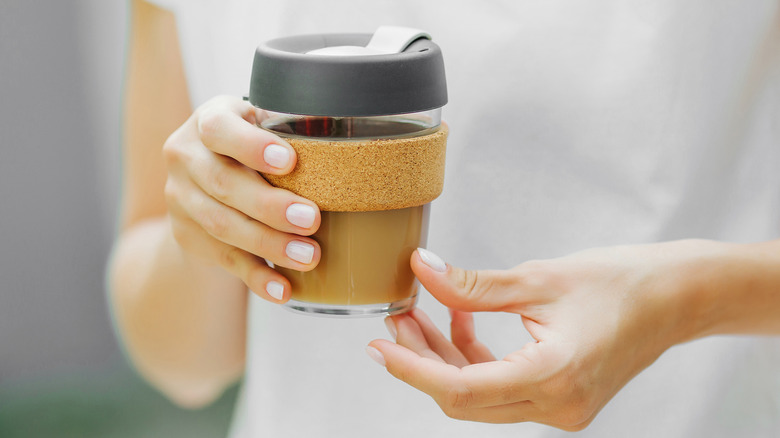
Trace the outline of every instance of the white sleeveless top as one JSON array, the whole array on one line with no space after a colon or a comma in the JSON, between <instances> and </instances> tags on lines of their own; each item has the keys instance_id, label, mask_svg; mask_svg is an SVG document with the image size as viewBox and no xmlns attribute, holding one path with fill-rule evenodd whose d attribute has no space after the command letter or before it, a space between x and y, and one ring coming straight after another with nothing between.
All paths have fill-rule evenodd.
<instances>
[{"instance_id":1,"label":"white sleeveless top","mask_svg":"<svg viewBox=\"0 0 780 438\"><path fill-rule=\"evenodd\" d=\"M428 31L444 53L450 98L443 114L450 126L444 194L433 203L428 247L450 263L469 268L507 268L529 259L553 257L596 246L654 242L690 237L746 242L780 238L780 1L737 0L379 1L160 0L160 4L176 11L190 92L196 106L216 94L246 95L254 49L263 40L292 34L330 32L371 32L381 24L413 26ZM297 315L253 296L250 305L247 369L230 437L614 437L780 437L780 338L712 337L672 348L625 387L586 430L572 435L537 424L488 425L448 419L430 398L389 375L367 357L363 349L371 339L388 336L381 318L353 320L326 319ZM530 340L516 315L477 314L477 333L499 358ZM424 291L420 305L446 330L446 310Z\"/></svg>"}]
</instances>

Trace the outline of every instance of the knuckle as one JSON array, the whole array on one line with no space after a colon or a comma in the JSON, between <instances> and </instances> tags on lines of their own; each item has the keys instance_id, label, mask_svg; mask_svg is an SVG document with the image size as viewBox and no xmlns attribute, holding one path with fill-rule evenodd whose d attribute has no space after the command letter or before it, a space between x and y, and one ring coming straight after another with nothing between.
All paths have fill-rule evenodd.
<instances>
[{"instance_id":1,"label":"knuckle","mask_svg":"<svg viewBox=\"0 0 780 438\"><path fill-rule=\"evenodd\" d=\"M461 270L456 274L455 283L461 299L467 302L476 303L481 302L484 298L489 296L496 285L494 283L494 279L489 276L481 276L478 270Z\"/></svg>"},{"instance_id":2,"label":"knuckle","mask_svg":"<svg viewBox=\"0 0 780 438\"><path fill-rule=\"evenodd\" d=\"M176 132L166 139L163 145L162 150L162 155L164 161L169 167L174 164L182 161L182 152L179 146L179 142L176 137Z\"/></svg>"},{"instance_id":3,"label":"knuckle","mask_svg":"<svg viewBox=\"0 0 780 438\"><path fill-rule=\"evenodd\" d=\"M225 116L220 106L212 105L206 105L200 109L197 121L198 134L204 143L208 143L218 136L225 122Z\"/></svg>"},{"instance_id":4,"label":"knuckle","mask_svg":"<svg viewBox=\"0 0 780 438\"><path fill-rule=\"evenodd\" d=\"M460 270L457 275L455 281L458 288L460 290L467 296L469 297L473 296L478 289L477 287L479 274L477 272L472 270Z\"/></svg>"},{"instance_id":5,"label":"knuckle","mask_svg":"<svg viewBox=\"0 0 780 438\"><path fill-rule=\"evenodd\" d=\"M189 248L191 242L190 235L182 225L176 220L171 220L171 230L174 238L177 243L181 247L185 249Z\"/></svg>"},{"instance_id":6,"label":"knuckle","mask_svg":"<svg viewBox=\"0 0 780 438\"><path fill-rule=\"evenodd\" d=\"M553 400L558 400L559 409L556 409L555 418L556 423L567 428L574 430L580 430L588 424L595 411L594 404L591 398L585 389L570 381L556 385L546 391L548 396Z\"/></svg>"},{"instance_id":7,"label":"knuckle","mask_svg":"<svg viewBox=\"0 0 780 438\"><path fill-rule=\"evenodd\" d=\"M387 369L390 374L399 380L409 383L413 379L415 374L414 367L404 366L399 366L394 362L389 362L387 365ZM432 398L436 399L435 394Z\"/></svg>"},{"instance_id":8,"label":"knuckle","mask_svg":"<svg viewBox=\"0 0 780 438\"><path fill-rule=\"evenodd\" d=\"M233 176L230 168L223 166L215 166L209 171L208 180L209 188L213 196L221 200L227 199L234 187Z\"/></svg>"},{"instance_id":9,"label":"knuckle","mask_svg":"<svg viewBox=\"0 0 780 438\"><path fill-rule=\"evenodd\" d=\"M256 255L262 256L270 252L269 250L273 245L274 243L270 233L266 231L262 230L258 230L253 237L253 241L252 245L253 251Z\"/></svg>"},{"instance_id":10,"label":"knuckle","mask_svg":"<svg viewBox=\"0 0 780 438\"><path fill-rule=\"evenodd\" d=\"M469 408L473 405L474 397L473 391L467 385L458 385L449 389L446 393L443 401L445 405L454 410L458 411Z\"/></svg>"},{"instance_id":11,"label":"knuckle","mask_svg":"<svg viewBox=\"0 0 780 438\"><path fill-rule=\"evenodd\" d=\"M235 247L227 247L220 252L218 258L218 262L221 266L230 271L234 270L238 267L243 256L243 252L239 249Z\"/></svg>"},{"instance_id":12,"label":"knuckle","mask_svg":"<svg viewBox=\"0 0 780 438\"><path fill-rule=\"evenodd\" d=\"M558 424L567 428L568 430L577 431L584 429L589 424L589 420L591 416L591 412L588 410L578 406L571 406L562 410L558 419Z\"/></svg>"},{"instance_id":13,"label":"knuckle","mask_svg":"<svg viewBox=\"0 0 780 438\"><path fill-rule=\"evenodd\" d=\"M201 221L201 225L207 233L221 240L226 237L231 227L229 215L224 209L213 209L213 210L204 215Z\"/></svg>"},{"instance_id":14,"label":"knuckle","mask_svg":"<svg viewBox=\"0 0 780 438\"><path fill-rule=\"evenodd\" d=\"M254 201L252 206L253 212L258 217L264 217L272 207L268 194L263 193L259 193L254 197Z\"/></svg>"},{"instance_id":15,"label":"knuckle","mask_svg":"<svg viewBox=\"0 0 780 438\"><path fill-rule=\"evenodd\" d=\"M556 282L554 273L548 262L533 260L522 263L513 269L513 270L523 285L530 290L542 291L549 290L554 287Z\"/></svg>"}]
</instances>

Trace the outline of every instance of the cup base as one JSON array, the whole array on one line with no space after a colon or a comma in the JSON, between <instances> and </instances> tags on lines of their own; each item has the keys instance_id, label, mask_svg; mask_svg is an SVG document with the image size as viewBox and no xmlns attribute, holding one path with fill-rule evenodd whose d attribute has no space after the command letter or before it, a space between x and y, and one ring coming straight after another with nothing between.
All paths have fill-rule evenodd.
<instances>
[{"instance_id":1,"label":"cup base","mask_svg":"<svg viewBox=\"0 0 780 438\"><path fill-rule=\"evenodd\" d=\"M384 316L404 313L413 309L417 300L417 294L413 296L396 302L359 305L338 305L308 302L291 299L283 305L287 309L294 312L317 316L351 318L360 317Z\"/></svg>"}]
</instances>

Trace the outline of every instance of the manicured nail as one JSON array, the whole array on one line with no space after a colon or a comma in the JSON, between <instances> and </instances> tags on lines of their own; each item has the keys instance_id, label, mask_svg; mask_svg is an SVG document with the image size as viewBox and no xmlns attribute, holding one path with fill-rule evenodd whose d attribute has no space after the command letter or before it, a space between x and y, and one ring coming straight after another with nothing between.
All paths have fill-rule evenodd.
<instances>
[{"instance_id":1,"label":"manicured nail","mask_svg":"<svg viewBox=\"0 0 780 438\"><path fill-rule=\"evenodd\" d=\"M282 146L274 144L270 144L264 149L263 156L264 159L267 164L273 167L281 169L287 167L290 161L290 153L288 149Z\"/></svg>"},{"instance_id":2,"label":"manicured nail","mask_svg":"<svg viewBox=\"0 0 780 438\"><path fill-rule=\"evenodd\" d=\"M420 257L423 262L435 271L440 272L445 272L447 269L446 263L437 255L423 248L418 248L417 250Z\"/></svg>"},{"instance_id":3,"label":"manicured nail","mask_svg":"<svg viewBox=\"0 0 780 438\"><path fill-rule=\"evenodd\" d=\"M392 319L388 317L384 319L384 321L387 328L393 339L394 340L398 339L397 338L397 330L395 325Z\"/></svg>"},{"instance_id":4,"label":"manicured nail","mask_svg":"<svg viewBox=\"0 0 780 438\"><path fill-rule=\"evenodd\" d=\"M309 228L313 226L316 215L314 208L308 205L295 203L289 206L286 211L286 217L289 222L294 225L303 228Z\"/></svg>"},{"instance_id":5,"label":"manicured nail","mask_svg":"<svg viewBox=\"0 0 780 438\"><path fill-rule=\"evenodd\" d=\"M281 300L283 298L284 290L284 285L276 281L269 281L266 285L266 291L268 295L277 300Z\"/></svg>"},{"instance_id":6,"label":"manicured nail","mask_svg":"<svg viewBox=\"0 0 780 438\"><path fill-rule=\"evenodd\" d=\"M381 352L377 349L371 346L367 346L366 349L366 353L367 353L369 357L382 366L386 366L386 363L384 357Z\"/></svg>"},{"instance_id":7,"label":"manicured nail","mask_svg":"<svg viewBox=\"0 0 780 438\"><path fill-rule=\"evenodd\" d=\"M312 262L314 254L314 249L313 245L305 242L297 241L291 241L286 248L286 253L289 258L296 261L304 264L308 264Z\"/></svg>"}]
</instances>

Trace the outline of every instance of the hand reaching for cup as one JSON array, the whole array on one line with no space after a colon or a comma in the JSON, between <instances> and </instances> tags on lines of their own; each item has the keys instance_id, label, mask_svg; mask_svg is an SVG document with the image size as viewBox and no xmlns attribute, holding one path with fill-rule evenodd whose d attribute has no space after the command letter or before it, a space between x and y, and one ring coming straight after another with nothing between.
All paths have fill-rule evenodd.
<instances>
[{"instance_id":1,"label":"hand reaching for cup","mask_svg":"<svg viewBox=\"0 0 780 438\"><path fill-rule=\"evenodd\" d=\"M412 268L423 285L436 298L451 309L451 340L446 338L420 309L385 320L397 343L376 339L369 344L368 353L396 377L433 397L445 413L453 418L494 423L531 421L547 424L566 430L579 430L587 426L602 408L628 381L653 362L669 347L703 334L703 316L691 314L707 307L691 301L699 289L692 287L698 274L694 267L708 260L717 260L722 245L714 242L680 241L654 245L628 246L591 250L558 259L528 262L506 271L467 271L448 265L429 251L419 249L412 257ZM476 337L471 311L498 311L516 313L534 340L498 361Z\"/></svg>"},{"instance_id":2,"label":"hand reaching for cup","mask_svg":"<svg viewBox=\"0 0 780 438\"><path fill-rule=\"evenodd\" d=\"M316 231L320 223L320 211L314 203L288 191L273 187L257 172L279 175L290 173L296 165L296 154L292 147L281 138L255 126L264 113L238 98L223 96L212 99L197 109L189 119L167 139L163 149L168 174L165 192L174 235L180 246L189 253L199 256L208 263L218 265L242 279L247 286L261 297L277 303L285 302L290 296L290 281L267 265L266 260L276 265L301 271L309 271L317 265L321 251L316 241L308 237Z\"/></svg>"}]
</instances>

